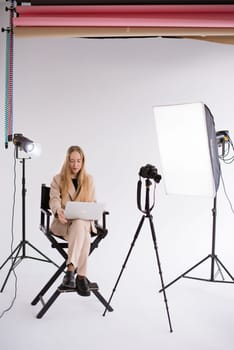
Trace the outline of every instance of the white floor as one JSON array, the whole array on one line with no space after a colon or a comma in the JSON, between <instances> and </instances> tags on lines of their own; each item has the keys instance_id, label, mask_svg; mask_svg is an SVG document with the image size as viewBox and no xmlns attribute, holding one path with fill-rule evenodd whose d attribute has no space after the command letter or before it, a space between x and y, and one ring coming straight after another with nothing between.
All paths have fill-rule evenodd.
<instances>
[{"instance_id":1,"label":"white floor","mask_svg":"<svg viewBox=\"0 0 234 350\"><path fill-rule=\"evenodd\" d=\"M61 294L42 319L35 318L41 307L41 303L33 307L30 303L54 270L53 265L28 259L24 259L16 269L18 282L17 295L13 308L4 315L0 321L0 340L1 348L5 350L20 349L60 349L83 346L87 349L150 349L188 349L192 350L202 349L207 350L232 349L234 316L233 311L233 304L234 284L204 282L182 278L166 289L167 302L173 330L171 334L164 300L162 293L158 293L160 288L159 275L153 271L147 276L138 277L130 267L130 272L127 266L113 295L112 304L115 312L103 314L105 307L92 295L88 298L83 298L74 293ZM12 299L14 288L14 278L13 273L0 297L1 310L7 307ZM99 282L100 291L108 300L115 284L102 289ZM103 285L108 284L103 278ZM120 271L116 271L116 277ZM58 285L59 281L52 290Z\"/></svg>"}]
</instances>

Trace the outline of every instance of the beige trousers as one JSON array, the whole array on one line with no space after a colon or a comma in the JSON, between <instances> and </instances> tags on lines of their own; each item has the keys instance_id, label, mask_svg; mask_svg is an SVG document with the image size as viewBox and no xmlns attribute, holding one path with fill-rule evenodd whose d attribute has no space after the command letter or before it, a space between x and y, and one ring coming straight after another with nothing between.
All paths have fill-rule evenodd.
<instances>
[{"instance_id":1,"label":"beige trousers","mask_svg":"<svg viewBox=\"0 0 234 350\"><path fill-rule=\"evenodd\" d=\"M90 221L80 220L78 219L69 221L69 223L65 225L61 224L56 218L51 226L51 230L54 234L63 236L68 242L68 254L67 265L71 263L77 269L77 273L82 276L87 276L87 265L90 248L91 238L90 231L91 233L91 225Z\"/></svg>"},{"instance_id":2,"label":"beige trousers","mask_svg":"<svg viewBox=\"0 0 234 350\"><path fill-rule=\"evenodd\" d=\"M90 222L82 220L73 220L69 226L68 231L68 254L67 265L71 263L77 269L77 273L82 276L87 276L87 262L89 254L90 248Z\"/></svg>"}]
</instances>

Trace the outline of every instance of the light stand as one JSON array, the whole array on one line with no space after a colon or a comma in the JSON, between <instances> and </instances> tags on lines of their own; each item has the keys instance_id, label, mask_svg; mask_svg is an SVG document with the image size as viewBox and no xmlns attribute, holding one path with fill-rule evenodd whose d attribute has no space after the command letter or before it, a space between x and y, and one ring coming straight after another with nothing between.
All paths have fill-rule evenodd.
<instances>
[{"instance_id":1,"label":"light stand","mask_svg":"<svg viewBox=\"0 0 234 350\"><path fill-rule=\"evenodd\" d=\"M172 326L170 316L164 284L158 250L155 231L153 221L153 217L150 213L154 205L154 204L150 207L149 201L149 197L150 187L152 183L148 178L153 178L155 181L155 183L160 181L161 176L157 174L157 169L152 166L148 164L140 169L139 175L146 178L145 183L146 188L145 201L145 210L141 210L140 200L141 184L141 180L138 181L137 196L138 207L143 213L142 217L138 226L132 242L123 265L113 289L112 293L110 297L105 310L102 316L105 316L107 310L122 275L124 269L130 256L131 252L138 237L144 222L145 218L149 219L150 226L153 243L156 256L161 283L168 320L169 324L170 332L172 332Z\"/></svg>"},{"instance_id":2,"label":"light stand","mask_svg":"<svg viewBox=\"0 0 234 350\"><path fill-rule=\"evenodd\" d=\"M56 264L49 258L26 239L26 211L25 200L26 196L25 177L25 160L31 158L23 158L25 157L20 158L18 151L19 146L16 142L15 150L16 154L15 158L20 160L22 167L22 239L16 247L0 267L0 271L4 267L9 260L11 261L11 265L6 277L1 288L0 292L4 292L3 291L11 273L14 269L20 262L26 258L31 259L47 262L51 263L58 267L58 265ZM44 258L39 258L26 255L26 246L30 247Z\"/></svg>"},{"instance_id":3,"label":"light stand","mask_svg":"<svg viewBox=\"0 0 234 350\"><path fill-rule=\"evenodd\" d=\"M212 241L211 254L208 255L193 266L180 275L175 279L159 291L161 292L167 288L183 277L193 279L211 282L228 283L234 283L234 278L218 257L215 252L216 238L216 228L217 206L217 191L214 197L212 212L213 219L212 222ZM187 274L196 268L208 259L211 259L211 265L210 278L204 278L187 276ZM216 138L218 147L221 147L222 153L219 158L225 161L226 154L225 149L226 144L231 144L233 148L233 146L229 136L229 132L227 130L221 131L216 132ZM231 280L225 282L224 276L222 272L222 268L230 278ZM217 280L216 278L217 272L222 276L222 280ZM215 273L215 263L218 271Z\"/></svg>"}]
</instances>

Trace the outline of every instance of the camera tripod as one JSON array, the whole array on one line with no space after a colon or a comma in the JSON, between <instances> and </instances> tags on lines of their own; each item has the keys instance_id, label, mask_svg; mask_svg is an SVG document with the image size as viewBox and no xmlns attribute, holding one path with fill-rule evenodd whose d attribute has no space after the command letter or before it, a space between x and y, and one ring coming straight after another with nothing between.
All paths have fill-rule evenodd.
<instances>
[{"instance_id":1,"label":"camera tripod","mask_svg":"<svg viewBox=\"0 0 234 350\"><path fill-rule=\"evenodd\" d=\"M24 259L26 258L51 263L57 267L59 266L55 263L27 240L26 239L26 220L25 199L26 195L25 180L25 159L31 159L29 158L19 158L18 155L18 149L16 145L16 158L21 160L22 166L22 238L20 242L0 267L0 271L5 266L8 261L11 261L11 265L9 270L0 290L0 292L4 292L3 291L11 273L13 272L15 267ZM41 257L41 258L34 257L26 255L26 246L30 247L38 253Z\"/></svg>"},{"instance_id":2,"label":"camera tripod","mask_svg":"<svg viewBox=\"0 0 234 350\"><path fill-rule=\"evenodd\" d=\"M105 316L106 312L118 285L123 272L131 253L135 243L138 237L144 222L146 218L149 220L150 226L156 257L163 293L166 310L168 320L169 324L170 332L173 332L172 327L167 299L165 291L163 277L161 267L158 250L155 231L153 222L153 218L150 212L153 208L154 204L150 207L149 202L149 197L150 187L152 183L147 177L145 183L146 187L145 202L145 210L141 210L140 200L141 184L141 180L138 181L138 192L137 190L138 208L143 214L138 226L132 242L123 265L112 292L105 310L102 316ZM158 183L162 176L155 179Z\"/></svg>"}]
</instances>

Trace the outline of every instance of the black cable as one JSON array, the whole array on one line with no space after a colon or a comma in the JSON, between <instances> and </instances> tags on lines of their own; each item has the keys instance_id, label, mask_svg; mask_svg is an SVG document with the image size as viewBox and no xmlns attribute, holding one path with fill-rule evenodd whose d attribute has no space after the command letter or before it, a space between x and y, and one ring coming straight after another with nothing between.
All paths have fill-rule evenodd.
<instances>
[{"instance_id":1,"label":"black cable","mask_svg":"<svg viewBox=\"0 0 234 350\"><path fill-rule=\"evenodd\" d=\"M226 164L231 164L234 160L234 148L233 143L230 137L228 137L228 140L223 140L222 148L224 148L224 153L223 150L221 155L219 155L220 160L221 160ZM229 156L229 154L231 151L232 149L233 155ZM226 149L225 147L226 145Z\"/></svg>"},{"instance_id":2,"label":"black cable","mask_svg":"<svg viewBox=\"0 0 234 350\"><path fill-rule=\"evenodd\" d=\"M233 143L231 139L227 133L223 139L221 144L222 148L222 153L223 154L219 155L219 159L223 161L226 164L231 164L234 160L234 148ZM227 192L222 174L222 170L220 166L220 175L224 192L224 193L229 204L232 212L234 215L234 209L232 205L232 203L229 197ZM229 154L232 150L233 154L232 156L229 156Z\"/></svg>"},{"instance_id":3,"label":"black cable","mask_svg":"<svg viewBox=\"0 0 234 350\"><path fill-rule=\"evenodd\" d=\"M11 254L13 253L14 235L14 221L15 211L16 193L16 147L15 149L14 155L14 159L13 174L14 174L13 179L13 199L12 210L11 229ZM15 285L14 296L9 306L1 312L0 316L0 320L4 315L4 314L10 310L13 306L17 296L17 276L13 265L12 269L15 279Z\"/></svg>"},{"instance_id":4,"label":"black cable","mask_svg":"<svg viewBox=\"0 0 234 350\"><path fill-rule=\"evenodd\" d=\"M227 199L230 206L231 210L233 213L234 215L234 209L232 205L231 201L227 193L224 181L222 174L222 171L221 174L221 178L222 184L224 191L224 193Z\"/></svg>"}]
</instances>

